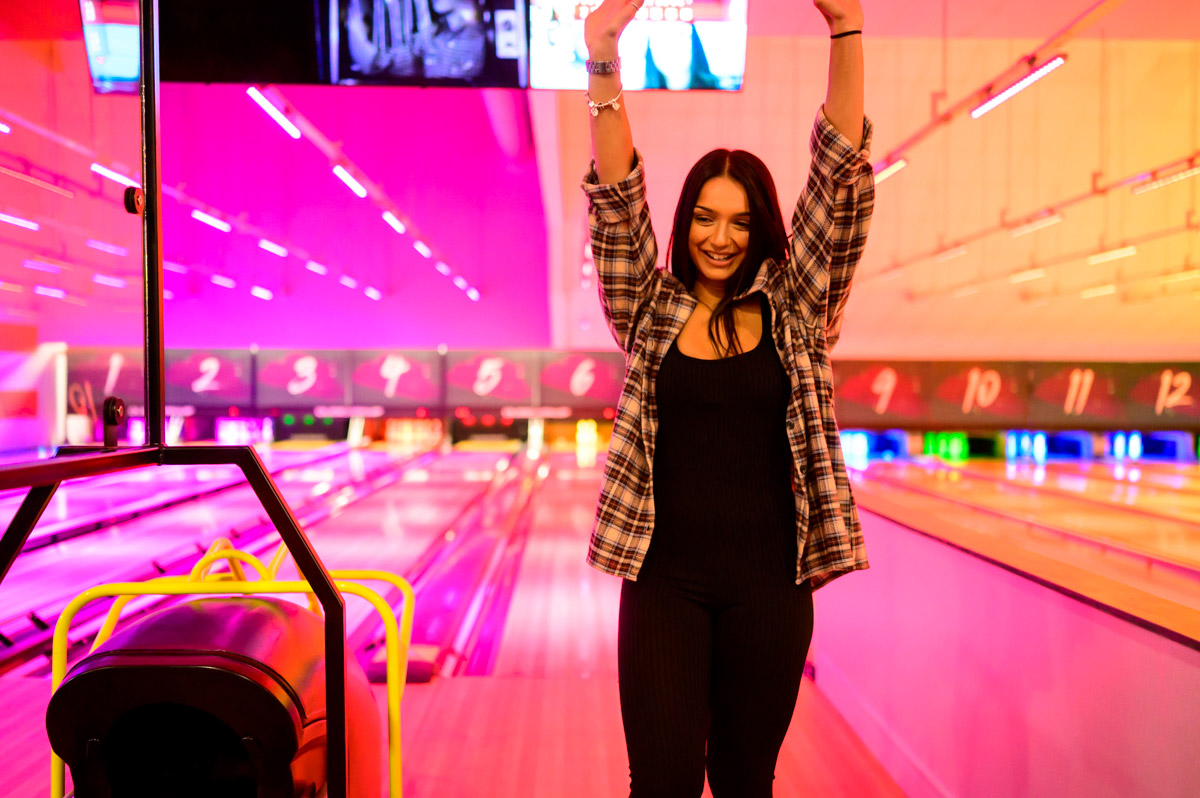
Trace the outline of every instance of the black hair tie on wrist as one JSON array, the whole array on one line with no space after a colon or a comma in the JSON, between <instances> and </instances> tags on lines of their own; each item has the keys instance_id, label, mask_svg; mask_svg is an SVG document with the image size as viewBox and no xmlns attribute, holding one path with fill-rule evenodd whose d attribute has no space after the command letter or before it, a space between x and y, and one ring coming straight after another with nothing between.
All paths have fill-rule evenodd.
<instances>
[{"instance_id":1,"label":"black hair tie on wrist","mask_svg":"<svg viewBox=\"0 0 1200 798\"><path fill-rule=\"evenodd\" d=\"M830 39L837 39L845 37L852 35L861 35L863 31L859 30L852 30L832 35L831 35Z\"/></svg>"}]
</instances>

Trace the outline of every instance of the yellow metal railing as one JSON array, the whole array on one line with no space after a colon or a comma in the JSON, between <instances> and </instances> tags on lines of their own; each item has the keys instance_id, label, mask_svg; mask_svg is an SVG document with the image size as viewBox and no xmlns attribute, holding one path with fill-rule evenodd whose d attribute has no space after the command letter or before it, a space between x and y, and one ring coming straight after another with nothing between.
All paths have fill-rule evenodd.
<instances>
[{"instance_id":1,"label":"yellow metal railing","mask_svg":"<svg viewBox=\"0 0 1200 798\"><path fill-rule=\"evenodd\" d=\"M119 621L121 610L134 598L148 595L171 596L208 595L307 594L310 608L319 614L320 608L307 581L277 581L276 576L287 554L286 546L280 545L266 565L252 555L235 549L227 539L219 539L212 544L187 577L164 577L144 583L115 583L93 587L74 598L59 616L54 633L52 655L52 693L58 689L66 675L69 630L72 619L86 605L101 598L116 597L92 645L92 652L111 637ZM371 603L383 621L385 632L388 724L389 783L391 798L402 798L402 755L400 707L403 694L413 624L414 600L412 586L404 579L383 570L331 570L330 575L339 591L360 597ZM401 617L398 621L390 605L374 590L358 583L360 581L383 581L399 589L403 596ZM63 798L65 787L65 762L52 751L51 798ZM246 580L243 564L249 565L260 577L254 581ZM224 560L230 571L213 572L213 567ZM343 686L327 685L326 689L337 689Z\"/></svg>"}]
</instances>

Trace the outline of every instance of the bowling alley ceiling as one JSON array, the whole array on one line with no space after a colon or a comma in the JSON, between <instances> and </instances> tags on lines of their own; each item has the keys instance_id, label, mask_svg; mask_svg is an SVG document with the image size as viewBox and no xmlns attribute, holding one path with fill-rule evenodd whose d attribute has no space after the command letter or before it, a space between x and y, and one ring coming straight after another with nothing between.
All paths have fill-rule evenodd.
<instances>
[{"instance_id":1,"label":"bowling alley ceiling","mask_svg":"<svg viewBox=\"0 0 1200 798\"><path fill-rule=\"evenodd\" d=\"M1200 164L1200 5L1190 0L1129 0L1104 4L1100 17L1070 29L1092 0L866 0L867 111L876 126L871 158L878 169L902 160L908 165L879 182L873 226L836 356L840 357L1194 359L1200 339L1200 177L1143 190ZM287 137L238 87L189 85L163 89L163 175L171 193L164 208L166 257L185 272L168 273L168 346L205 345L611 347L583 256L586 210L578 184L590 156L586 109L576 92L281 87L278 95L383 191L411 230L404 240L330 177L329 153ZM808 168L807 133L824 94L828 46L818 14L803 0L751 1L745 87L741 92L641 93L627 96L637 144L646 158L651 209L664 246L678 189L690 163L713 146L739 147L759 154L773 170L786 206L796 197ZM0 213L23 210L66 219L49 238L0 230L0 287L28 282L27 259L65 265L84 258L131 287L125 292L91 282L74 305L28 291L0 290L4 321L37 320L42 338L121 343L137 332L137 222L114 208L119 188L89 176L70 203L24 183L0 182ZM137 171L136 104L130 97L92 96L87 79L75 1L0 2L0 108L94 150L98 159ZM0 166L43 176L83 168L48 140L26 134L0 135ZM958 112L938 125L935 118L994 85L996 92L1027 72L1031 53L1039 65L1055 54L1067 58L1060 68L977 120ZM249 234L223 235L193 221L198 207L236 221ZM258 244L261 238L288 246L285 260ZM86 241L108 242L128 257L98 250Z\"/></svg>"}]
</instances>

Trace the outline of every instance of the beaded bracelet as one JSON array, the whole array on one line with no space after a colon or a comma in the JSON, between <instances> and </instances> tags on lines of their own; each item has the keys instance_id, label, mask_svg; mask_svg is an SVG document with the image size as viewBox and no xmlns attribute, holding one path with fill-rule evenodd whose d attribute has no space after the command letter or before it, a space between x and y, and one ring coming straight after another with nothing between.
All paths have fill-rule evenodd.
<instances>
[{"instance_id":1,"label":"beaded bracelet","mask_svg":"<svg viewBox=\"0 0 1200 798\"><path fill-rule=\"evenodd\" d=\"M606 108L610 107L614 110L620 110L620 101L624 89L620 89L616 97L608 101L597 103L590 98L590 94L585 93L585 95L591 116L598 116L600 110Z\"/></svg>"}]
</instances>

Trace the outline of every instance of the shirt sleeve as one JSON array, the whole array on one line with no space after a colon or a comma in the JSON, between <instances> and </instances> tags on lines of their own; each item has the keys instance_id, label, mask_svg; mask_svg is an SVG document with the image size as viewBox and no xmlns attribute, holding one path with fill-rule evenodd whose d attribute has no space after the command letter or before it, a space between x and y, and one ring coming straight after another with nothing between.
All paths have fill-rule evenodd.
<instances>
[{"instance_id":1,"label":"shirt sleeve","mask_svg":"<svg viewBox=\"0 0 1200 798\"><path fill-rule=\"evenodd\" d=\"M581 185L589 200L590 243L599 278L601 304L611 332L624 353L629 354L633 346L638 317L650 307L660 275L656 267L657 247L645 198L645 186L642 155L635 151L635 169L623 180L614 184L600 184L593 162Z\"/></svg>"},{"instance_id":2,"label":"shirt sleeve","mask_svg":"<svg viewBox=\"0 0 1200 798\"><path fill-rule=\"evenodd\" d=\"M868 158L874 126L864 116L863 145L858 149L828 120L822 107L819 111L810 137L811 165L807 183L798 200L792 222L791 252L794 308L810 328L823 328L828 348L832 348L838 338L854 272L862 255L874 206L874 174Z\"/></svg>"}]
</instances>

